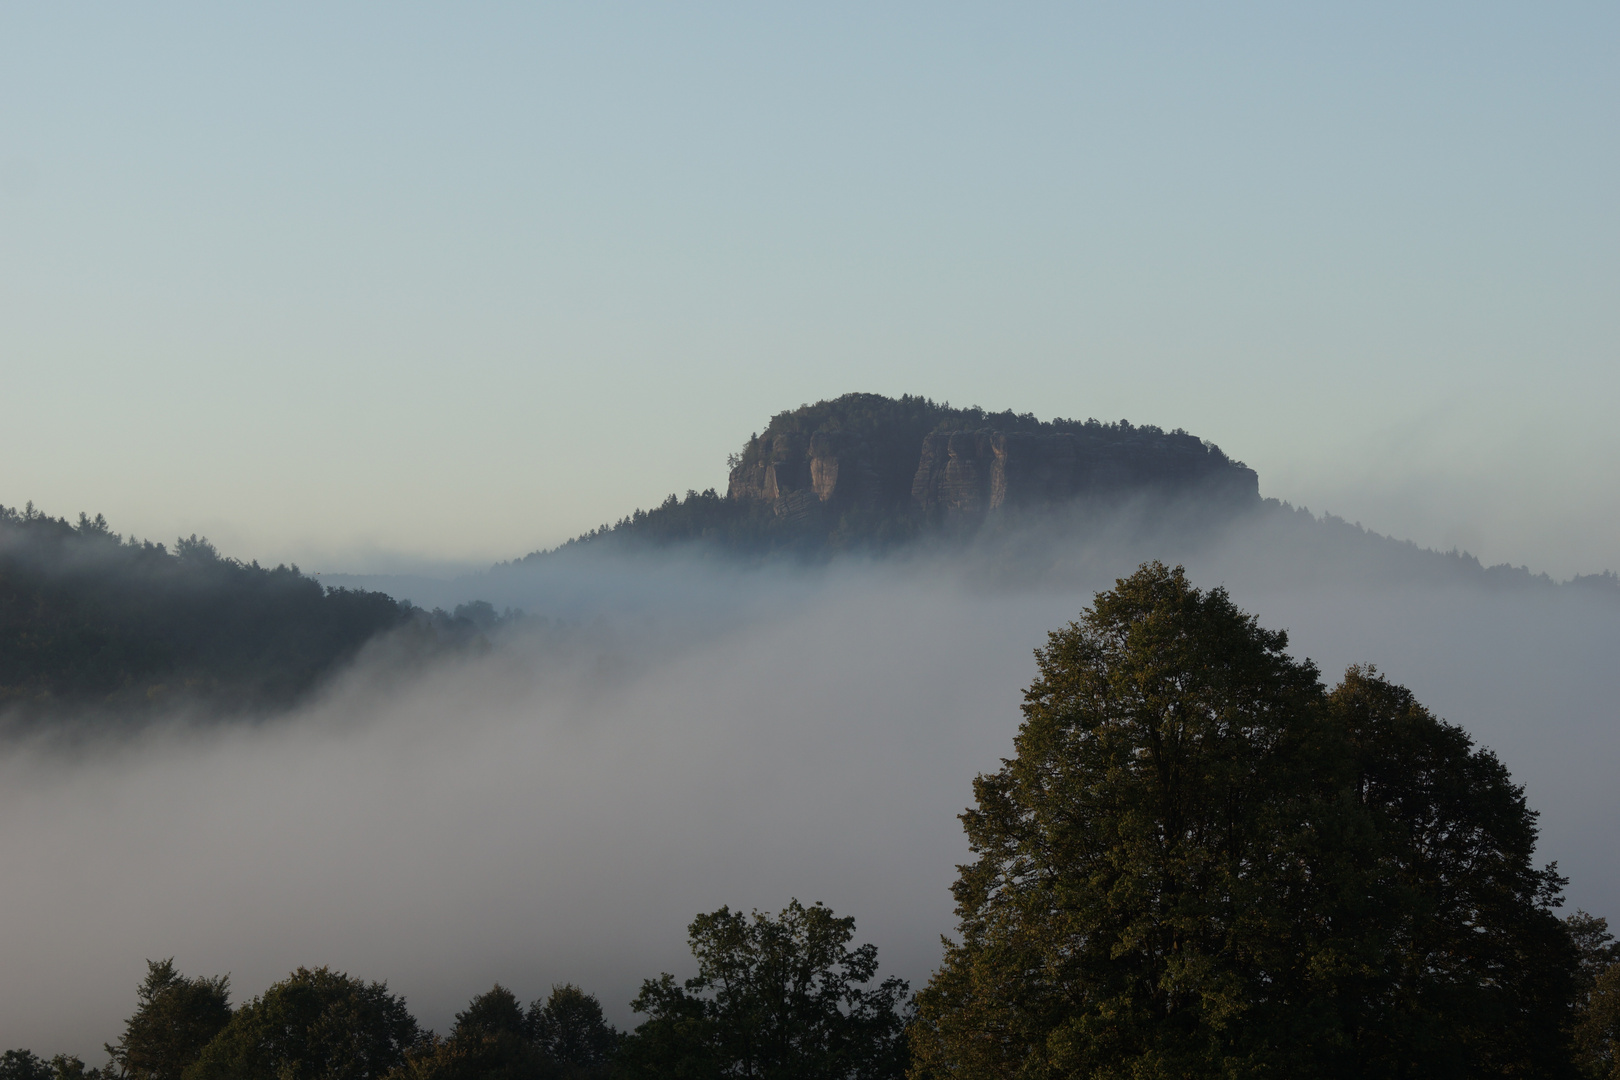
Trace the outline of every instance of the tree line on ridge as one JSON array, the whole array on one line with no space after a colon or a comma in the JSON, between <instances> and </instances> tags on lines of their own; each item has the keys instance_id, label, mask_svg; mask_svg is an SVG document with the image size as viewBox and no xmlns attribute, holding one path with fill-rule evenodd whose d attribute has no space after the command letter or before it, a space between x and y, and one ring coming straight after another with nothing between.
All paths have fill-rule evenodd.
<instances>
[{"instance_id":1,"label":"tree line on ridge","mask_svg":"<svg viewBox=\"0 0 1620 1080\"><path fill-rule=\"evenodd\" d=\"M336 671L372 639L390 632L409 634L423 649L463 645L510 618L482 602L459 606L455 612L424 611L380 593L326 587L294 566L263 567L223 556L203 537L180 538L173 546L121 537L102 517L81 514L77 523L43 514L30 503L22 510L0 506L0 710L24 720L65 713L102 718L138 716L159 707L201 706L213 714L286 708Z\"/></svg>"}]
</instances>

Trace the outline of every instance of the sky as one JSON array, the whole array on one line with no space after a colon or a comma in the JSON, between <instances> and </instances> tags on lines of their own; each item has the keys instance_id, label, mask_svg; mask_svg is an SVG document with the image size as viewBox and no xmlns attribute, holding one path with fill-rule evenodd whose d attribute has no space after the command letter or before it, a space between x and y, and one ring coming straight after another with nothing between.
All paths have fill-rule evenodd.
<instances>
[{"instance_id":1,"label":"sky","mask_svg":"<svg viewBox=\"0 0 1620 1080\"><path fill-rule=\"evenodd\" d=\"M160 540L200 532L236 556L338 572L488 563L549 545L684 489L725 485L725 457L778 411L854 390L1190 429L1256 468L1263 492L1385 533L1564 576L1620 566L1620 199L1620 9L1606 4L1114 5L287 5L262 8L205 4L0 6L0 504L105 513L117 530Z\"/></svg>"}]
</instances>

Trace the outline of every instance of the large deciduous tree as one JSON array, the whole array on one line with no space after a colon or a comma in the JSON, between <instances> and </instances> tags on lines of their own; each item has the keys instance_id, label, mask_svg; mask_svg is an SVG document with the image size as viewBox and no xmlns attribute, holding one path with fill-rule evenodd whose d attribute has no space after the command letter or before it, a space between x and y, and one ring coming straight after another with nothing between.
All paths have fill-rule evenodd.
<instances>
[{"instance_id":1,"label":"large deciduous tree","mask_svg":"<svg viewBox=\"0 0 1620 1080\"><path fill-rule=\"evenodd\" d=\"M1536 815L1498 757L1475 745L1463 729L1435 718L1407 689L1388 682L1370 668L1352 667L1326 699L1324 715L1332 733L1349 744L1352 843L1342 843L1335 900L1318 914L1356 928L1362 943L1354 970L1341 970L1334 979L1345 1065L1354 1075L1437 1078L1485 1076L1555 1077L1570 1074L1569 1011L1578 985L1580 957L1568 926L1552 914L1563 882L1554 867L1535 867Z\"/></svg>"},{"instance_id":2,"label":"large deciduous tree","mask_svg":"<svg viewBox=\"0 0 1620 1080\"><path fill-rule=\"evenodd\" d=\"M650 1017L626 1041L620 1060L626 1075L667 1078L769 1078L773 1080L874 1080L900 1076L905 1068L904 1019L898 1010L909 987L893 977L871 986L879 967L875 945L848 946L854 935L854 918L838 917L821 903L806 907L795 900L775 918L755 911L750 917L726 908L697 917L689 928L690 946L699 963L699 974L679 985L669 973L645 982L632 1008Z\"/></svg>"},{"instance_id":3,"label":"large deciduous tree","mask_svg":"<svg viewBox=\"0 0 1620 1080\"><path fill-rule=\"evenodd\" d=\"M1573 955L1568 933L1551 913L1561 879L1532 865L1535 819L1499 761L1370 670L1352 669L1339 689L1325 694L1313 665L1288 656L1286 634L1263 629L1221 590L1197 591L1181 571L1150 563L1106 593L1037 652L1038 678L1027 691L1013 758L975 782L976 805L962 817L975 857L955 883L960 937L919 999L914 1077L1088 1077L1092 1078L1566 1076L1571 1068L1567 1029Z\"/></svg>"}]
</instances>

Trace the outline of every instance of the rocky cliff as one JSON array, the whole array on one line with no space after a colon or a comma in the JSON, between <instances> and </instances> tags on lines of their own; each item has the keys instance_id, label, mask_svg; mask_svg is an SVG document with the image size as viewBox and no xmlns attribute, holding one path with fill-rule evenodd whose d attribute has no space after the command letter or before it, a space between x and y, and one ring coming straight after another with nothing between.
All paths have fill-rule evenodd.
<instances>
[{"instance_id":1,"label":"rocky cliff","mask_svg":"<svg viewBox=\"0 0 1620 1080\"><path fill-rule=\"evenodd\" d=\"M1132 498L1197 497L1179 508L1222 513L1259 505L1257 474L1210 444L1186 433L1120 422L1038 420L1034 415L955 408L920 397L850 394L778 414L733 456L727 492L693 491L586 533L568 545L601 542L649 545L695 544L749 556L787 551L811 558L844 548L886 549L911 542L948 525L955 534L1007 514L1055 507L1117 504Z\"/></svg>"},{"instance_id":2,"label":"rocky cliff","mask_svg":"<svg viewBox=\"0 0 1620 1080\"><path fill-rule=\"evenodd\" d=\"M727 496L733 500L768 503L779 516L792 519L805 516L812 508L825 505L831 508L877 508L886 503L884 479L867 445L861 440L832 432L815 432L808 437L791 432L774 435L759 459L739 465L731 471Z\"/></svg>"},{"instance_id":3,"label":"rocky cliff","mask_svg":"<svg viewBox=\"0 0 1620 1080\"><path fill-rule=\"evenodd\" d=\"M923 510L942 510L949 514L978 514L1002 508L1051 504L1081 498L1109 498L1140 493L1198 493L1230 500L1258 499L1258 478L1255 472L1230 460L1192 435L1133 429L1121 436L1117 430L1094 437L1065 433L1004 432L992 430L941 432L925 437L911 491L912 505Z\"/></svg>"},{"instance_id":4,"label":"rocky cliff","mask_svg":"<svg viewBox=\"0 0 1620 1080\"><path fill-rule=\"evenodd\" d=\"M1085 498L1114 499L1140 494L1195 494L1237 504L1258 500L1258 475L1193 435L1124 423L1038 421L1027 414L984 414L978 410L955 410L920 399L891 399L849 395L776 417L765 434L751 440L731 472L727 497L737 502L768 507L778 518L797 522L820 512L859 511L953 519L980 517L1002 509L1039 507ZM884 425L884 412L896 412L901 423Z\"/></svg>"}]
</instances>

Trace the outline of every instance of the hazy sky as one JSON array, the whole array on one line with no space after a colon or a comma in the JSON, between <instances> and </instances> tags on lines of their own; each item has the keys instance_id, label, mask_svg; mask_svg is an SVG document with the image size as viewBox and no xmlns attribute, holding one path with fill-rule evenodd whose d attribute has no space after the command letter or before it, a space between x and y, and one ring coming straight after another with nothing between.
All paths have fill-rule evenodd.
<instances>
[{"instance_id":1,"label":"hazy sky","mask_svg":"<svg viewBox=\"0 0 1620 1080\"><path fill-rule=\"evenodd\" d=\"M1611 4L1474 4L1409 5L709 5L4 5L0 13L0 503L106 512L118 529L160 538L203 531L232 553L320 569L379 569L407 556L481 561L524 553L687 487L724 486L724 457L777 410L856 389L1190 429L1258 468L1264 492L1416 540L1563 574L1620 566L1620 152L1620 9Z\"/></svg>"}]
</instances>

